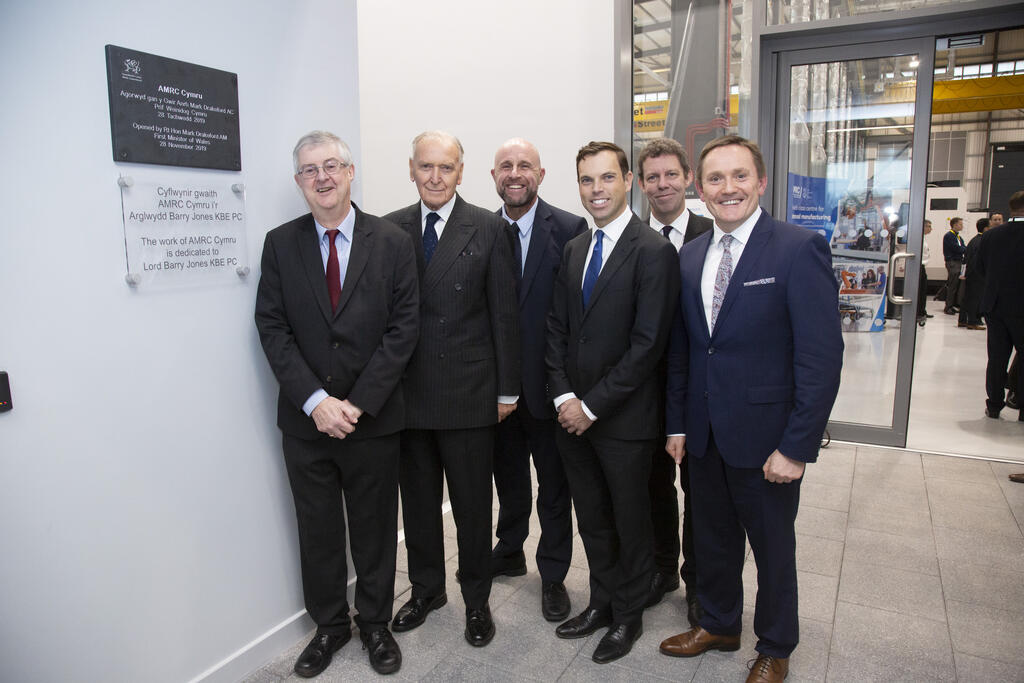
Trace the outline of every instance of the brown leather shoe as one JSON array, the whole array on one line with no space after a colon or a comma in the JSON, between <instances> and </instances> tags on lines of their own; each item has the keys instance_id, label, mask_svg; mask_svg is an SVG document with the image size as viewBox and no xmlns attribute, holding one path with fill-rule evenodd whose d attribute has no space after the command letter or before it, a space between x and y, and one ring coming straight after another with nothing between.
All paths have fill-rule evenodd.
<instances>
[{"instance_id":1,"label":"brown leather shoe","mask_svg":"<svg viewBox=\"0 0 1024 683\"><path fill-rule=\"evenodd\" d=\"M677 657L693 657L710 650L731 651L739 650L740 644L740 635L718 635L712 634L698 626L692 630L665 639L660 645L660 651L665 655Z\"/></svg>"},{"instance_id":2,"label":"brown leather shoe","mask_svg":"<svg viewBox=\"0 0 1024 683\"><path fill-rule=\"evenodd\" d=\"M780 683L785 679L788 674L789 666L789 658L778 658L760 653L750 668L750 672L745 683Z\"/></svg>"},{"instance_id":3,"label":"brown leather shoe","mask_svg":"<svg viewBox=\"0 0 1024 683\"><path fill-rule=\"evenodd\" d=\"M1008 477L1010 481L1018 483L1024 483L1024 473L1015 473L1013 474L1009 474Z\"/></svg>"},{"instance_id":4,"label":"brown leather shoe","mask_svg":"<svg viewBox=\"0 0 1024 683\"><path fill-rule=\"evenodd\" d=\"M985 325L977 324L969 324L968 323L967 328L971 330L986 330L986 326Z\"/></svg>"}]
</instances>

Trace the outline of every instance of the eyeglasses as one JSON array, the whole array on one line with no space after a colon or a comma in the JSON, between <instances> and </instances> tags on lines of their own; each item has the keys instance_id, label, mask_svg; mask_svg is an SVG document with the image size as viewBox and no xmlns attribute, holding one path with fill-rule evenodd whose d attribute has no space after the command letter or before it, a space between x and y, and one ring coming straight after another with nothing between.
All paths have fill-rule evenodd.
<instances>
[{"instance_id":1,"label":"eyeglasses","mask_svg":"<svg viewBox=\"0 0 1024 683\"><path fill-rule=\"evenodd\" d=\"M328 175L335 175L349 165L340 161L332 158L325 161L321 167L313 164L308 164L298 169L296 174L308 180L315 179L318 175L321 168Z\"/></svg>"}]
</instances>

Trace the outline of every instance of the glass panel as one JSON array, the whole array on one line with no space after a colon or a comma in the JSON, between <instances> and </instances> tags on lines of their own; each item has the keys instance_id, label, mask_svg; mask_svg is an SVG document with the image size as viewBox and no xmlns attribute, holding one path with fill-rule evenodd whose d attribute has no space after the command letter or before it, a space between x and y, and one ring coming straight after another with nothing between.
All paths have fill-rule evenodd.
<instances>
[{"instance_id":1,"label":"glass panel","mask_svg":"<svg viewBox=\"0 0 1024 683\"><path fill-rule=\"evenodd\" d=\"M752 8L748 0L714 3L692 0L633 0L633 159L648 139L664 136L675 138L683 144L692 161L707 141L729 132L755 137L755 122L749 112L751 85ZM633 208L643 215L644 194L635 191L632 195ZM692 185L687 196L696 199Z\"/></svg>"},{"instance_id":2,"label":"glass panel","mask_svg":"<svg viewBox=\"0 0 1024 683\"><path fill-rule=\"evenodd\" d=\"M965 2L969 0L767 0L767 21L768 25L794 24L881 12L889 12Z\"/></svg>"},{"instance_id":3,"label":"glass panel","mask_svg":"<svg viewBox=\"0 0 1024 683\"><path fill-rule=\"evenodd\" d=\"M890 277L902 278L903 272L892 273L890 255L905 249L907 216L909 211L917 59L912 55L794 66L791 71L790 133L787 220L818 231L830 241L835 274L840 285L840 309L846 346L842 384L831 420L891 428L893 420L899 337L899 319L887 319L885 292Z\"/></svg>"}]
</instances>

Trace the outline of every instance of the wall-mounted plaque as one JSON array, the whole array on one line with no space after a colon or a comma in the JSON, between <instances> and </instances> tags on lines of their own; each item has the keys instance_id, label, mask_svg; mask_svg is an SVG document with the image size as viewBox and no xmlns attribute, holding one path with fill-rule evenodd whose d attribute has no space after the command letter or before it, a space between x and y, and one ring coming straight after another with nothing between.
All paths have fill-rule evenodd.
<instances>
[{"instance_id":1,"label":"wall-mounted plaque","mask_svg":"<svg viewBox=\"0 0 1024 683\"><path fill-rule=\"evenodd\" d=\"M107 44L106 53L113 159L118 162L141 163L241 171L237 74Z\"/></svg>"}]
</instances>

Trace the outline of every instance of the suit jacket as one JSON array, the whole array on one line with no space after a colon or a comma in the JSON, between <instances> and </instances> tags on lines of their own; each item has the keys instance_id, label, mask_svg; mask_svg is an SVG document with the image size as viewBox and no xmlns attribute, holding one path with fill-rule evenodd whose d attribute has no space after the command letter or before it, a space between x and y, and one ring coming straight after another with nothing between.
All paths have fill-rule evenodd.
<instances>
[{"instance_id":1,"label":"suit jacket","mask_svg":"<svg viewBox=\"0 0 1024 683\"><path fill-rule=\"evenodd\" d=\"M400 378L417 340L419 317L418 284L415 276L413 247L408 236L388 221L363 213L354 204L355 222L349 260L336 312L331 310L320 246L311 213L279 226L267 234L262 255L262 272L257 292L255 318L263 349L280 386L278 405L278 426L286 433L306 440L325 437L302 410L303 403L321 387L331 396L349 400L364 411L355 430L348 438L364 438L396 433L404 427L405 413Z\"/></svg>"},{"instance_id":2,"label":"suit jacket","mask_svg":"<svg viewBox=\"0 0 1024 683\"><path fill-rule=\"evenodd\" d=\"M700 235L713 229L713 225L712 219L702 216L697 215L692 212L690 212L684 237L684 244L688 243Z\"/></svg>"},{"instance_id":3,"label":"suit jacket","mask_svg":"<svg viewBox=\"0 0 1024 683\"><path fill-rule=\"evenodd\" d=\"M420 287L420 337L406 371L404 386L406 398L406 427L416 429L464 429L497 424L497 396L518 394L520 385L519 333L512 251L504 230L506 223L487 210L471 205L458 196L429 265L425 264L422 247L422 221L419 202L384 217L400 226L413 240Z\"/></svg>"},{"instance_id":4,"label":"suit jacket","mask_svg":"<svg viewBox=\"0 0 1024 683\"><path fill-rule=\"evenodd\" d=\"M534 222L521 280L518 287L522 384L521 399L531 415L537 419L551 418L555 415L547 390L547 375L544 357L546 350L546 320L551 304L555 280L559 270L565 245L570 239L588 230L587 222L583 218L554 207L538 198ZM497 210L496 215L501 216L501 209Z\"/></svg>"},{"instance_id":5,"label":"suit jacket","mask_svg":"<svg viewBox=\"0 0 1024 683\"><path fill-rule=\"evenodd\" d=\"M551 398L572 392L599 418L588 430L596 435L626 440L652 439L661 436L658 414L662 397L656 368L665 348L680 285L675 247L633 214L601 271L585 310L582 301L583 272L591 242L591 231L575 237L566 245L547 322L548 334L546 359Z\"/></svg>"},{"instance_id":6,"label":"suit jacket","mask_svg":"<svg viewBox=\"0 0 1024 683\"><path fill-rule=\"evenodd\" d=\"M943 235L943 252L944 260L949 261L963 262L965 248L963 237L959 234L950 229Z\"/></svg>"},{"instance_id":7,"label":"suit jacket","mask_svg":"<svg viewBox=\"0 0 1024 683\"><path fill-rule=\"evenodd\" d=\"M1000 226L986 230L983 234L978 251L977 268L984 281L979 310L983 314L994 314L1001 317L1024 317L1024 217L1015 217Z\"/></svg>"},{"instance_id":8,"label":"suit jacket","mask_svg":"<svg viewBox=\"0 0 1024 683\"><path fill-rule=\"evenodd\" d=\"M713 333L709 333L700 287L704 261L713 233L706 233L684 246L679 255L682 284L679 310L674 324L669 359L667 433L686 433L686 453L699 458L705 454L711 430L722 457L734 467L761 467L775 448L796 461L815 462L822 437L839 386L843 347L838 310L838 286L833 272L828 244L817 233L781 222L762 212L735 267Z\"/></svg>"}]
</instances>

